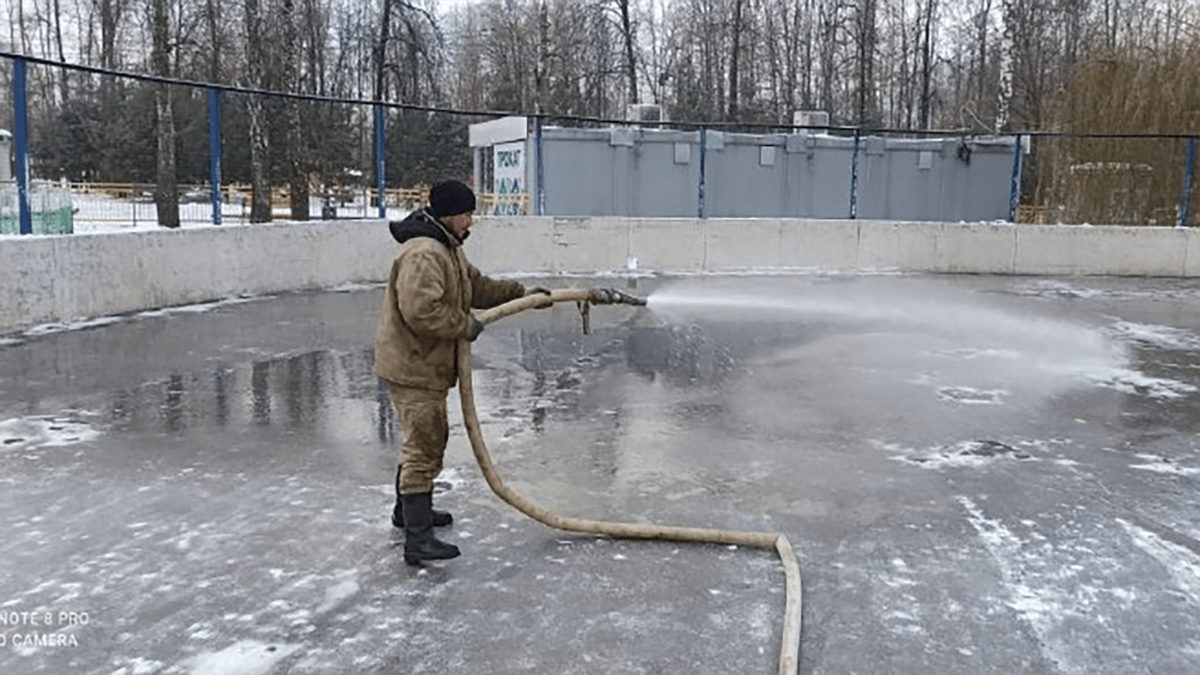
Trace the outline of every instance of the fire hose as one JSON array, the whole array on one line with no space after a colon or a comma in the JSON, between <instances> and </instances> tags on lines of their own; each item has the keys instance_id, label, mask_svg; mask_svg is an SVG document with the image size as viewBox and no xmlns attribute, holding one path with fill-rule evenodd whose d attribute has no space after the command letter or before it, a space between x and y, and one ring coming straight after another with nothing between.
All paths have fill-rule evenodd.
<instances>
[{"instance_id":1,"label":"fire hose","mask_svg":"<svg viewBox=\"0 0 1200 675\"><path fill-rule=\"evenodd\" d=\"M603 521L561 516L542 507L505 485L495 467L483 438L474 401L470 342L463 340L458 343L458 369L461 404L464 422L473 452L488 485L497 496L527 516L552 528L572 532L593 534L617 538L718 544L775 548L783 564L786 586L786 606L778 673L782 675L795 675L798 665L801 628L801 578L795 552L783 533L739 531L661 525L650 523L630 523ZM588 307L592 304L619 304L646 305L646 300L613 289L559 289L548 294L536 293L503 304L480 313L477 318L485 325L528 309L548 307L557 302L577 302L587 328Z\"/></svg>"}]
</instances>

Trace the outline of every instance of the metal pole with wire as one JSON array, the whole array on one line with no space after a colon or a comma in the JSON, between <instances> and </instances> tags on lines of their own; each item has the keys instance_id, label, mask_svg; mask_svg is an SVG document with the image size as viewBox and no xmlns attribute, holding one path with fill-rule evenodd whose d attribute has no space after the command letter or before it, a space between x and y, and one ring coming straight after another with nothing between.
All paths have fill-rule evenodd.
<instances>
[{"instance_id":1,"label":"metal pole with wire","mask_svg":"<svg viewBox=\"0 0 1200 675\"><path fill-rule=\"evenodd\" d=\"M14 77L13 81L14 97L14 121L18 202L19 234L32 234L32 218L29 200L28 135L26 62L22 59L14 59Z\"/></svg>"},{"instance_id":2,"label":"metal pole with wire","mask_svg":"<svg viewBox=\"0 0 1200 675\"><path fill-rule=\"evenodd\" d=\"M1194 172L1197 140L1194 136L1188 139L1185 179L1182 201L1179 211L1180 215L1178 227L1187 227L1190 219L1190 215L1194 184Z\"/></svg>"},{"instance_id":3,"label":"metal pole with wire","mask_svg":"<svg viewBox=\"0 0 1200 675\"><path fill-rule=\"evenodd\" d=\"M208 91L209 97L209 135L210 157L210 197L212 208L212 223L219 226L222 222L222 207L221 184L222 179L220 129L220 108L219 91L211 87Z\"/></svg>"}]
</instances>

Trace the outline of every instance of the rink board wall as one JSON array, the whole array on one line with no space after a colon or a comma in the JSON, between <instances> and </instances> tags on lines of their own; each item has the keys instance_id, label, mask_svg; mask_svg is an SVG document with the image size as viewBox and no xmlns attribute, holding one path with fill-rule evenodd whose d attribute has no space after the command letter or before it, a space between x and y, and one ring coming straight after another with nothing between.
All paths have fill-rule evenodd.
<instances>
[{"instance_id":1,"label":"rink board wall","mask_svg":"<svg viewBox=\"0 0 1200 675\"><path fill-rule=\"evenodd\" d=\"M466 247L473 264L490 274L700 273L775 270L850 272L881 271L1005 274L1200 277L1200 231L1176 228L1053 226L848 220L756 219L665 219L529 217L479 218ZM0 332L11 332L24 327L251 295L385 281L396 247L383 220L343 220L86 235L0 237L0 285L4 290L0 310Z\"/></svg>"}]
</instances>

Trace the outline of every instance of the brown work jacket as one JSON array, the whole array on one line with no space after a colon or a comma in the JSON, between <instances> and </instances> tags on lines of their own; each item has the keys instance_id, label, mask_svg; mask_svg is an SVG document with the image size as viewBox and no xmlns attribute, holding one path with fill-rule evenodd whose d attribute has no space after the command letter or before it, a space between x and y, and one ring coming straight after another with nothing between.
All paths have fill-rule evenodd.
<instances>
[{"instance_id":1,"label":"brown work jacket","mask_svg":"<svg viewBox=\"0 0 1200 675\"><path fill-rule=\"evenodd\" d=\"M518 282L488 278L466 260L460 240L426 211L417 211L402 221L389 225L393 235L402 245L393 262L382 304L375 342L375 371L378 376L403 387L447 391L457 383L456 342L467 337L469 309L486 309L523 296L526 288Z\"/></svg>"}]
</instances>

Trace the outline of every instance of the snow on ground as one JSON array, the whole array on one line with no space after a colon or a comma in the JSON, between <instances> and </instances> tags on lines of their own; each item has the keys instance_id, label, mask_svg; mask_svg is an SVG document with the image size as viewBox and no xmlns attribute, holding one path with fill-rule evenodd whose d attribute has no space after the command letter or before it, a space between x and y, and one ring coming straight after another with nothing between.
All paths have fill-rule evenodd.
<instances>
[{"instance_id":1,"label":"snow on ground","mask_svg":"<svg viewBox=\"0 0 1200 675\"><path fill-rule=\"evenodd\" d=\"M74 213L72 225L74 234L103 234L161 230L157 223L155 205L151 202L112 198L96 195L72 195ZM180 203L181 229L194 229L216 227L251 226L248 219L248 208L239 203L227 203L222 206L221 225L212 223L212 205L205 200ZM377 208L369 205L361 196L353 202L337 208L337 217L341 219L375 219L379 217ZM407 208L387 207L386 214L387 219L400 219L412 211ZM273 213L274 223L290 222L290 209L275 208ZM314 198L310 204L311 219L318 220L322 211L320 200ZM0 234L0 238L42 235Z\"/></svg>"}]
</instances>

